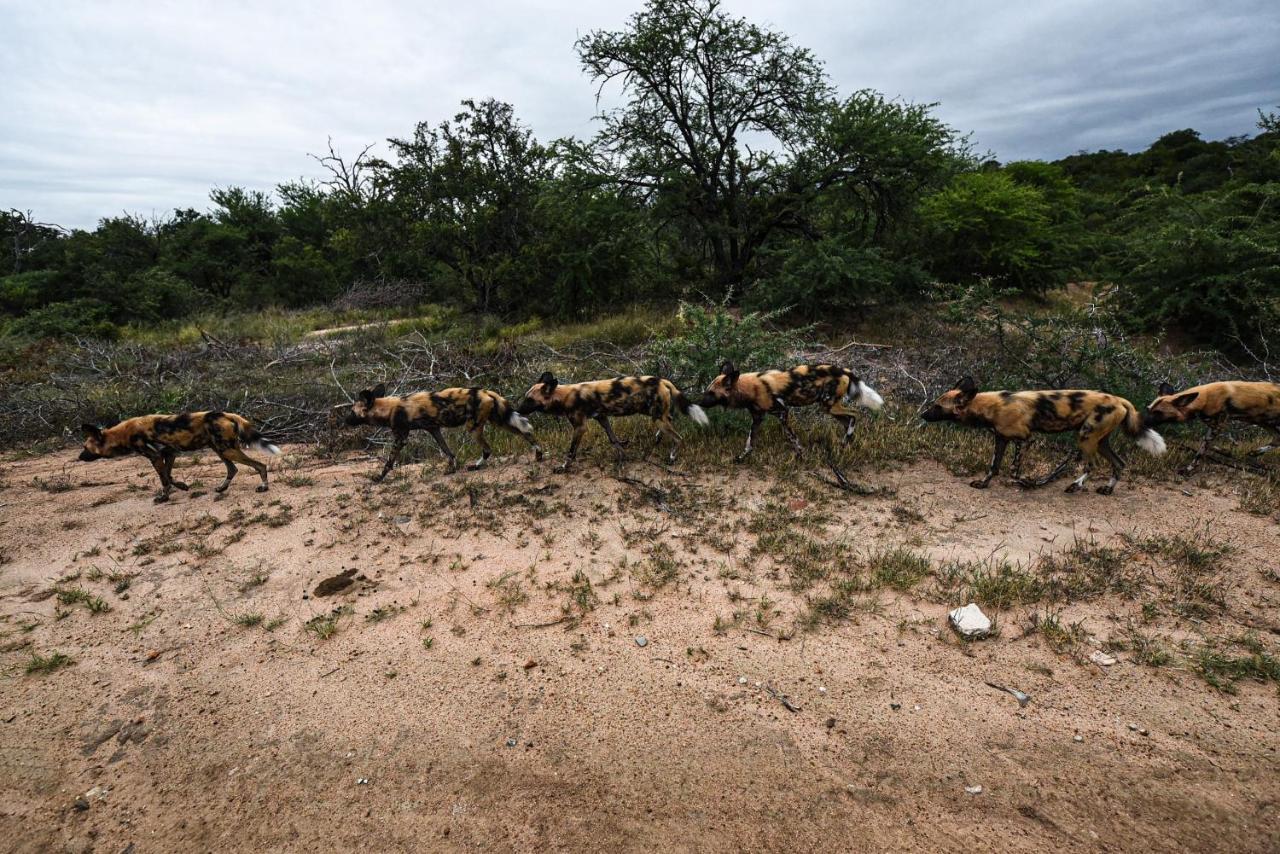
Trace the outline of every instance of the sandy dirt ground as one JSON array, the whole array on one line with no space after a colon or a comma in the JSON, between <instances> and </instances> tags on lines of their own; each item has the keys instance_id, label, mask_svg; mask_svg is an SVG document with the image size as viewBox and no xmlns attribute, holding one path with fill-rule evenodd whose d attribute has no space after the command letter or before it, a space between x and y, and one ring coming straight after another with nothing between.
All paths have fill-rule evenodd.
<instances>
[{"instance_id":1,"label":"sandy dirt ground","mask_svg":"<svg viewBox=\"0 0 1280 854\"><path fill-rule=\"evenodd\" d=\"M1210 687L1184 660L1188 645L1251 631L1274 651L1280 634L1280 525L1244 511L1221 485L1125 482L1113 497L1020 491L1003 482L980 494L934 463L858 475L878 493L862 497L833 490L802 469L777 478L759 464L713 475L677 474L639 461L614 469L597 448L567 477L525 457L446 477L437 462L405 466L381 486L368 483L376 461L356 453L336 463L287 452L273 464L272 490L260 495L247 472L221 497L207 491L223 470L209 454L179 463L193 490L153 505L154 474L141 458L78 465L73 451L6 464L0 489L0 847L15 851L611 850L616 851L1056 850L1280 850L1280 699L1275 685L1241 680L1234 695ZM907 592L870 590L847 619L804 624L817 592L796 590L784 565L753 547L761 533L813 513L815 536L865 555L900 546L947 561L1034 561L1083 540L1105 546L1150 533L1217 531L1236 547L1213 580L1224 602L1208 616L1182 617L1162 597L1162 568L1141 564L1142 591L1061 603L1063 623L1080 622L1079 645L1056 652L1028 620L1044 604L1001 611L998 637L962 643L947 626L948 595L932 575ZM1118 642L1138 619L1176 655L1166 667L1143 666ZM27 674L28 662L58 651L73 661L51 672ZM353 568L349 586L317 597L319 582ZM1015 687L1033 697L1025 708L985 682ZM1090 652L1110 647L1118 663L1090 664Z\"/></svg>"}]
</instances>

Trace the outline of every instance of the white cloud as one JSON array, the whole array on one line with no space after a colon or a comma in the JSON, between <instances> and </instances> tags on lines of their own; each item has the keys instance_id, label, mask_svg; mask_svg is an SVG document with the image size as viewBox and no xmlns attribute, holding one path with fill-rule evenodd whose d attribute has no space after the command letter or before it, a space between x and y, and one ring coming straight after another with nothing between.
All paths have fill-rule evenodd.
<instances>
[{"instance_id":1,"label":"white cloud","mask_svg":"<svg viewBox=\"0 0 1280 854\"><path fill-rule=\"evenodd\" d=\"M347 152L452 115L463 97L509 100L541 138L590 134L595 95L571 48L576 37L598 27L619 28L640 3L478 2L149 3L0 0L0 202L0 206L33 210L40 219L83 227L125 210L148 214L183 207L206 208L209 187L237 184L260 189L319 170L305 154L323 150L327 136ZM1193 126L1212 138L1251 131L1256 107L1280 103L1279 8L1274 3L1232 0L1211 6L1187 2L909 3L886 0L775 2L726 0L727 10L781 29L822 58L841 91L869 87L913 101L939 101L939 115L1003 159L1060 156L1081 148L1140 148L1167 130Z\"/></svg>"}]
</instances>

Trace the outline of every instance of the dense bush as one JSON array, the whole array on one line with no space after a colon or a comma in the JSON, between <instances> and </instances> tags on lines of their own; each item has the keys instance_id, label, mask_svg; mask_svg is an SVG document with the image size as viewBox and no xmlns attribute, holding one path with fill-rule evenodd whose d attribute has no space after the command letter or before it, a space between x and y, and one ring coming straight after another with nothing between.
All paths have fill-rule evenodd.
<instances>
[{"instance_id":1,"label":"dense bush","mask_svg":"<svg viewBox=\"0 0 1280 854\"><path fill-rule=\"evenodd\" d=\"M653 372L674 380L684 388L702 388L720 373L720 367L725 360L732 360L742 371L761 370L786 364L801 344L805 329L779 328L775 324L779 313L738 312L731 310L724 304L704 304L682 303L677 314L678 328L672 335L657 338L652 349Z\"/></svg>"}]
</instances>

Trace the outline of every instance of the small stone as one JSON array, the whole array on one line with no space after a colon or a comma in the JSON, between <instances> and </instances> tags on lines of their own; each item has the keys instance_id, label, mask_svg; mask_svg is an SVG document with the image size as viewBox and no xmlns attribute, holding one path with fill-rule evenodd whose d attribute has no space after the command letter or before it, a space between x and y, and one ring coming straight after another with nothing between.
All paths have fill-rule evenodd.
<instances>
[{"instance_id":1,"label":"small stone","mask_svg":"<svg viewBox=\"0 0 1280 854\"><path fill-rule=\"evenodd\" d=\"M506 739L506 747L513 748L517 746L517 739L513 738Z\"/></svg>"},{"instance_id":2,"label":"small stone","mask_svg":"<svg viewBox=\"0 0 1280 854\"><path fill-rule=\"evenodd\" d=\"M739 676L737 682L741 685L746 685L748 681L745 676Z\"/></svg>"},{"instance_id":3,"label":"small stone","mask_svg":"<svg viewBox=\"0 0 1280 854\"><path fill-rule=\"evenodd\" d=\"M534 658L529 658L523 665L523 669L528 670L532 669L536 667L538 663Z\"/></svg>"},{"instance_id":4,"label":"small stone","mask_svg":"<svg viewBox=\"0 0 1280 854\"><path fill-rule=\"evenodd\" d=\"M825 724L826 728L830 729L834 728L837 722L835 718L831 716L831 718L826 719Z\"/></svg>"},{"instance_id":5,"label":"small stone","mask_svg":"<svg viewBox=\"0 0 1280 854\"><path fill-rule=\"evenodd\" d=\"M1126 725L1130 731L1139 731L1139 726L1134 723L1130 723Z\"/></svg>"},{"instance_id":6,"label":"small stone","mask_svg":"<svg viewBox=\"0 0 1280 854\"><path fill-rule=\"evenodd\" d=\"M980 785L976 785L972 786L965 786L965 793L972 795L979 795L983 793L983 787Z\"/></svg>"},{"instance_id":7,"label":"small stone","mask_svg":"<svg viewBox=\"0 0 1280 854\"><path fill-rule=\"evenodd\" d=\"M824 686L819 686L817 691L821 694L826 694L827 690Z\"/></svg>"},{"instance_id":8,"label":"small stone","mask_svg":"<svg viewBox=\"0 0 1280 854\"><path fill-rule=\"evenodd\" d=\"M1077 743L1082 743L1084 740L1083 736L1079 735L1075 735L1072 740Z\"/></svg>"},{"instance_id":9,"label":"small stone","mask_svg":"<svg viewBox=\"0 0 1280 854\"><path fill-rule=\"evenodd\" d=\"M1117 663L1117 659L1101 650L1095 650L1090 656L1090 661L1100 666L1107 667L1111 666Z\"/></svg>"},{"instance_id":10,"label":"small stone","mask_svg":"<svg viewBox=\"0 0 1280 854\"><path fill-rule=\"evenodd\" d=\"M370 782L370 778L357 778L357 785L368 785Z\"/></svg>"},{"instance_id":11,"label":"small stone","mask_svg":"<svg viewBox=\"0 0 1280 854\"><path fill-rule=\"evenodd\" d=\"M647 646L648 642L647 638L643 636L635 636L635 642L639 647L643 647Z\"/></svg>"},{"instance_id":12,"label":"small stone","mask_svg":"<svg viewBox=\"0 0 1280 854\"><path fill-rule=\"evenodd\" d=\"M896 702L891 702L890 707L892 710L897 711L901 709L901 704Z\"/></svg>"}]
</instances>

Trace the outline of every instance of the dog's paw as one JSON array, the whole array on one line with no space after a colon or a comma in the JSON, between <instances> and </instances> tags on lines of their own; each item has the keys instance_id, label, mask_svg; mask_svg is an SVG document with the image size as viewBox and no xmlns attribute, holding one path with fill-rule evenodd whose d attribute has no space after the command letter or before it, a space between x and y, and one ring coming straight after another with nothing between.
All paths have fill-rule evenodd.
<instances>
[{"instance_id":1,"label":"dog's paw","mask_svg":"<svg viewBox=\"0 0 1280 854\"><path fill-rule=\"evenodd\" d=\"M968 484L973 488L978 489L984 489L988 488L989 484L986 480L976 480L972 481Z\"/></svg>"}]
</instances>

